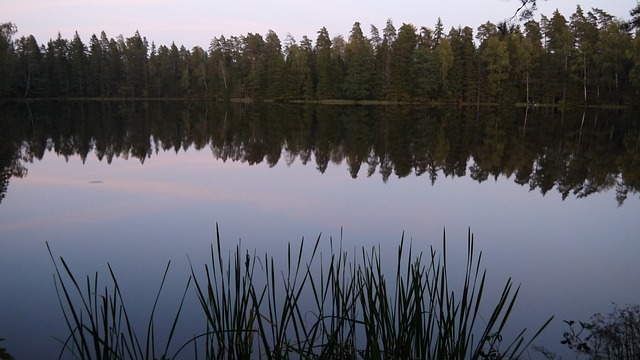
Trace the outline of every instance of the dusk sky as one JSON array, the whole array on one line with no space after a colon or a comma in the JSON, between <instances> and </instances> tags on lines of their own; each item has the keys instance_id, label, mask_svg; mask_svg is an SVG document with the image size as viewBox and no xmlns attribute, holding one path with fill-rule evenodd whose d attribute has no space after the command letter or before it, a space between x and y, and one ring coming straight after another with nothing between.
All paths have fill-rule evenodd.
<instances>
[{"instance_id":1,"label":"dusk sky","mask_svg":"<svg viewBox=\"0 0 640 360\"><path fill-rule=\"evenodd\" d=\"M104 30L108 37L131 36L138 30L142 36L159 45L183 45L189 49L197 45L208 49L212 37L258 33L264 35L270 29L276 32L283 43L289 32L299 42L304 34L315 41L319 29L324 26L332 37L340 34L347 37L354 22L360 22L364 33L368 36L371 23L382 30L388 18L392 19L397 29L404 23L433 28L440 16L447 32L453 26L470 26L475 30L480 24L490 21L495 23L511 17L520 4L520 0L445 0L435 1L421 0L369 1L359 0L349 1L329 0L319 1L301 0L297 1L275 0L268 1L168 0L112 0L108 1L88 0L0 0L0 22L12 22L18 26L18 37L33 34L40 45L57 36L59 31L64 39L72 39L76 30L86 44L92 34L98 35ZM584 0L579 2L585 12L594 7L600 8L619 18L628 19L630 10L636 6L636 0ZM576 8L577 0L539 0L539 14L551 15L556 8L568 19Z\"/></svg>"}]
</instances>

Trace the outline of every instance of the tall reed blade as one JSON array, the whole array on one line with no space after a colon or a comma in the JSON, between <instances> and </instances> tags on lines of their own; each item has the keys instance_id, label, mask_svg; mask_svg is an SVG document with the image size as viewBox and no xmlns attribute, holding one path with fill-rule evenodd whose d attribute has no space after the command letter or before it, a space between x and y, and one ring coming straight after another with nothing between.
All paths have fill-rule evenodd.
<instances>
[{"instance_id":1,"label":"tall reed blade","mask_svg":"<svg viewBox=\"0 0 640 360\"><path fill-rule=\"evenodd\" d=\"M169 359L168 354L191 281L205 321L205 328L179 347L175 356L192 344L197 356L202 343L204 359L243 359L256 358L279 359L299 358L304 359L453 359L518 358L549 323L551 318L526 342L524 329L501 345L508 320L514 310L519 288L508 278L495 303L486 304L487 271L481 268L482 252L475 253L473 234L468 230L466 262L461 265L464 274L459 281L450 278L452 263L447 260L447 239L444 231L440 253L432 246L426 251L415 251L413 241L406 243L403 235L390 265L380 245L353 253L351 259L340 245L335 247L333 239L329 239L329 256L323 256L320 235L309 249L303 238L297 247L288 244L284 268L277 268L275 257L250 255L238 244L233 252L223 255L220 233L216 223L216 243L210 245L210 264L205 264L202 280L193 266L165 344L161 348L157 342L155 314L170 264L165 269L143 338L139 338L124 305L123 297L113 269L109 267L113 289L104 288L103 295L98 295L98 276L88 277L82 288L64 259L60 259L61 268L47 245L55 270L56 289L69 334L64 341L60 357L67 352L80 359Z\"/></svg>"}]
</instances>

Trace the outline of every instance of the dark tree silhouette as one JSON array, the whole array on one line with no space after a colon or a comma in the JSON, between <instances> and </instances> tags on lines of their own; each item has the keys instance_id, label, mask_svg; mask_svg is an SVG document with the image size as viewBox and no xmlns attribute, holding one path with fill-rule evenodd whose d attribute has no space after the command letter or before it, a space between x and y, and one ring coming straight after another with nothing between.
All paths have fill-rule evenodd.
<instances>
[{"instance_id":1,"label":"dark tree silhouette","mask_svg":"<svg viewBox=\"0 0 640 360\"><path fill-rule=\"evenodd\" d=\"M640 30L640 2L638 2L635 8L630 11L630 16L631 14L632 18L629 23L631 29Z\"/></svg>"}]
</instances>

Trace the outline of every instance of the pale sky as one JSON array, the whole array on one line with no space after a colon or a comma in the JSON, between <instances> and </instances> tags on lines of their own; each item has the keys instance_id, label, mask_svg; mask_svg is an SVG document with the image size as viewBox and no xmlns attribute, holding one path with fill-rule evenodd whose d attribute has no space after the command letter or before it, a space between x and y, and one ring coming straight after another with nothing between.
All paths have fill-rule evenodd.
<instances>
[{"instance_id":1,"label":"pale sky","mask_svg":"<svg viewBox=\"0 0 640 360\"><path fill-rule=\"evenodd\" d=\"M368 36L371 23L382 30L390 17L397 29L404 23L411 23L417 27L426 26L433 29L438 17L442 19L446 31L459 25L472 27L475 31L480 24L490 21L495 23L511 17L520 4L520 0L396 0L392 1L362 0L345 1L333 0L301 0L297 1L277 0L226 0L75 0L0 0L0 22L12 22L18 26L18 36L34 35L39 44L46 43L60 32L63 38L72 39L76 30L87 45L92 34L98 35L104 30L109 38L114 38L121 34L128 38L137 31L150 42L160 45L168 45L172 42L190 48L197 45L207 49L213 37L258 33L264 36L269 29L275 31L283 43L289 32L299 42L304 34L315 41L319 29L324 26L332 37L340 34L347 37L354 22L360 22L364 33ZM600 8L619 18L628 19L630 10L636 6L636 0L581 0L579 4L585 12L594 7ZM568 19L578 4L577 0L539 0L539 13L550 16L556 8Z\"/></svg>"}]
</instances>

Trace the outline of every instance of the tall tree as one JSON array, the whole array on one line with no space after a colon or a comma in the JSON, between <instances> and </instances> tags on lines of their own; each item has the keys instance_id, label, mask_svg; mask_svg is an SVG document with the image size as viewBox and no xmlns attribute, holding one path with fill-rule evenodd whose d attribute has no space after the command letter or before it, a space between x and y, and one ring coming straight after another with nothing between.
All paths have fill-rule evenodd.
<instances>
[{"instance_id":1,"label":"tall tree","mask_svg":"<svg viewBox=\"0 0 640 360\"><path fill-rule=\"evenodd\" d=\"M87 53L88 49L84 44L76 31L72 40L69 46L69 56L71 76L70 82L71 84L71 95L74 96L81 97L86 95L87 85L89 81L89 65Z\"/></svg>"},{"instance_id":2,"label":"tall tree","mask_svg":"<svg viewBox=\"0 0 640 360\"><path fill-rule=\"evenodd\" d=\"M262 80L263 88L266 89L266 96L269 98L275 98L280 97L284 90L283 84L284 64L285 63L282 51L282 46L279 37L273 30L269 30L265 37L265 44L262 59L263 78Z\"/></svg>"},{"instance_id":3,"label":"tall tree","mask_svg":"<svg viewBox=\"0 0 640 360\"><path fill-rule=\"evenodd\" d=\"M632 65L629 74L630 81L635 89L636 95L640 95L640 36L640 31L636 31L636 33L631 45L626 54Z\"/></svg>"},{"instance_id":4,"label":"tall tree","mask_svg":"<svg viewBox=\"0 0 640 360\"><path fill-rule=\"evenodd\" d=\"M415 91L414 95L418 98L426 100L435 98L438 85L437 60L434 52L431 47L431 41L425 40L425 32L421 30L421 40L415 52L414 70L413 74L415 78L414 83L415 87Z\"/></svg>"},{"instance_id":5,"label":"tall tree","mask_svg":"<svg viewBox=\"0 0 640 360\"><path fill-rule=\"evenodd\" d=\"M497 35L498 35L498 30L496 25L490 22L486 22L478 27L477 31L476 38L480 43L482 43L487 40L491 37Z\"/></svg>"},{"instance_id":6,"label":"tall tree","mask_svg":"<svg viewBox=\"0 0 640 360\"><path fill-rule=\"evenodd\" d=\"M148 96L154 98L162 97L161 88L161 84L162 76L160 72L160 58L158 53L160 49L156 47L155 42L152 41L149 54L148 68L147 72L149 77L148 80ZM164 46L160 46L161 49Z\"/></svg>"},{"instance_id":7,"label":"tall tree","mask_svg":"<svg viewBox=\"0 0 640 360\"><path fill-rule=\"evenodd\" d=\"M102 96L106 96L105 85L105 73L107 69L106 66L106 54L101 45L100 39L94 34L93 34L90 39L89 43L88 64L89 73L93 80L88 85L87 92L88 96L95 97Z\"/></svg>"},{"instance_id":8,"label":"tall tree","mask_svg":"<svg viewBox=\"0 0 640 360\"><path fill-rule=\"evenodd\" d=\"M69 44L68 40L62 38L59 32L57 38L48 42L45 54L45 59L50 88L49 93L55 97L62 97L69 96L70 92L70 76L69 51Z\"/></svg>"},{"instance_id":9,"label":"tall tree","mask_svg":"<svg viewBox=\"0 0 640 360\"><path fill-rule=\"evenodd\" d=\"M192 87L193 95L200 98L208 96L208 90L209 82L207 65L208 67L208 54L204 49L198 46L194 46L190 52L190 55L188 59L188 67L190 70L190 83Z\"/></svg>"},{"instance_id":10,"label":"tall tree","mask_svg":"<svg viewBox=\"0 0 640 360\"><path fill-rule=\"evenodd\" d=\"M413 92L415 88L414 69L415 52L418 42L416 28L410 24L403 24L398 31L397 39L393 43L391 49L391 57L390 62L391 76L389 89L391 98L395 100L410 100L414 96Z\"/></svg>"},{"instance_id":11,"label":"tall tree","mask_svg":"<svg viewBox=\"0 0 640 360\"><path fill-rule=\"evenodd\" d=\"M631 31L632 30L640 30L640 2L638 2L636 6L630 11L631 19L629 23Z\"/></svg>"},{"instance_id":12,"label":"tall tree","mask_svg":"<svg viewBox=\"0 0 640 360\"><path fill-rule=\"evenodd\" d=\"M439 88L441 96L450 97L449 76L451 70L453 66L454 58L454 53L448 38L443 38L436 46L434 51L436 56L438 80Z\"/></svg>"},{"instance_id":13,"label":"tall tree","mask_svg":"<svg viewBox=\"0 0 640 360\"><path fill-rule=\"evenodd\" d=\"M506 42L500 39L499 34L494 34L482 43L480 47L480 58L484 65L485 71L485 91L488 101L502 101L503 89L504 82L509 76L509 59L508 48Z\"/></svg>"},{"instance_id":14,"label":"tall tree","mask_svg":"<svg viewBox=\"0 0 640 360\"><path fill-rule=\"evenodd\" d=\"M626 84L626 76L633 65L628 62L627 51L632 48L632 43L630 35L624 31L621 23L617 21L603 23L606 25L600 31L599 40L596 46L598 55L596 57L596 65L599 70L601 78L601 82L607 91L609 100L620 101L624 93L623 89Z\"/></svg>"},{"instance_id":15,"label":"tall tree","mask_svg":"<svg viewBox=\"0 0 640 360\"><path fill-rule=\"evenodd\" d=\"M574 36L569 27L565 17L557 10L555 10L550 20L545 34L548 39L547 47L551 57L553 67L556 71L555 75L561 85L561 92L560 96L562 101L565 102L567 98L567 88L569 77L570 61L574 46Z\"/></svg>"},{"instance_id":16,"label":"tall tree","mask_svg":"<svg viewBox=\"0 0 640 360\"><path fill-rule=\"evenodd\" d=\"M315 98L315 84L317 79L317 75L315 72L317 61L313 47L312 40L305 35L300 42L300 48L302 56L302 60L299 65L302 76L301 78L304 84L303 92L306 99Z\"/></svg>"},{"instance_id":17,"label":"tall tree","mask_svg":"<svg viewBox=\"0 0 640 360\"><path fill-rule=\"evenodd\" d=\"M534 55L534 48L530 39L525 36L518 28L516 31L510 32L504 39L507 45L507 49L509 57L509 75L505 84L508 88L507 92L503 93L503 99L510 102L530 102L530 96L529 81Z\"/></svg>"},{"instance_id":18,"label":"tall tree","mask_svg":"<svg viewBox=\"0 0 640 360\"><path fill-rule=\"evenodd\" d=\"M123 68L124 68L122 52L120 47L114 38L107 38L106 32L102 31L100 39L100 43L104 57L104 63L103 65L106 70L103 74L103 79L100 80L103 88L103 93L107 96L117 96L118 92L123 76Z\"/></svg>"},{"instance_id":19,"label":"tall tree","mask_svg":"<svg viewBox=\"0 0 640 360\"><path fill-rule=\"evenodd\" d=\"M476 48L474 43L473 30L469 27L459 28L451 28L448 36L454 55L454 62L452 66L451 79L455 86L451 87L453 98L458 101L470 102L476 100L477 80Z\"/></svg>"},{"instance_id":20,"label":"tall tree","mask_svg":"<svg viewBox=\"0 0 640 360\"><path fill-rule=\"evenodd\" d=\"M232 38L226 39L223 35L219 38L214 37L211 43L209 50L210 55L209 57L212 70L212 83L215 84L215 92L219 98L229 99L235 92L234 87L236 82L235 77L237 63L235 46Z\"/></svg>"},{"instance_id":21,"label":"tall tree","mask_svg":"<svg viewBox=\"0 0 640 360\"><path fill-rule=\"evenodd\" d=\"M42 73L42 68L43 56L34 36L32 35L26 37L21 37L16 43L16 51L18 56L18 60L20 64L20 77L22 80L21 85L23 85L20 96L21 95L25 97L36 96L36 97L46 95L44 85L45 79Z\"/></svg>"},{"instance_id":22,"label":"tall tree","mask_svg":"<svg viewBox=\"0 0 640 360\"><path fill-rule=\"evenodd\" d=\"M190 62L191 54L189 50L182 45L178 50L180 67L179 69L180 77L180 89L179 96L184 97L192 97L194 93L193 73L193 69Z\"/></svg>"},{"instance_id":23,"label":"tall tree","mask_svg":"<svg viewBox=\"0 0 640 360\"><path fill-rule=\"evenodd\" d=\"M369 39L371 39L371 47L373 51L373 66L374 70L373 75L373 87L372 95L374 99L383 99L386 92L384 89L385 81L385 75L384 71L386 58L381 54L386 52L387 50L380 35L380 32L376 26L372 24L369 33Z\"/></svg>"},{"instance_id":24,"label":"tall tree","mask_svg":"<svg viewBox=\"0 0 640 360\"><path fill-rule=\"evenodd\" d=\"M342 86L343 92L347 98L358 99L366 99L371 97L374 71L374 57L370 42L364 35L359 22L355 22L352 28L345 51L345 56L346 76Z\"/></svg>"},{"instance_id":25,"label":"tall tree","mask_svg":"<svg viewBox=\"0 0 640 360\"><path fill-rule=\"evenodd\" d=\"M298 45L290 35L285 42L285 51L286 55L283 81L284 91L281 97L293 99L310 99L314 98L313 76L313 47L310 39L305 35Z\"/></svg>"},{"instance_id":26,"label":"tall tree","mask_svg":"<svg viewBox=\"0 0 640 360\"><path fill-rule=\"evenodd\" d=\"M444 31L444 26L440 17L438 17L434 32L433 33L433 38L434 46L437 46L444 37L445 36Z\"/></svg>"},{"instance_id":27,"label":"tall tree","mask_svg":"<svg viewBox=\"0 0 640 360\"><path fill-rule=\"evenodd\" d=\"M247 35L242 38L242 46L240 68L242 76L245 80L241 89L242 97L255 98L262 98L263 96L260 80L261 80L263 70L261 67L261 58L263 54L265 43L263 37L259 34L248 33Z\"/></svg>"},{"instance_id":28,"label":"tall tree","mask_svg":"<svg viewBox=\"0 0 640 360\"><path fill-rule=\"evenodd\" d=\"M120 45L123 54L124 68L124 82L121 87L121 95L132 97L139 97L147 95L147 84L148 76L147 72L148 52L148 41L140 35L137 30L134 35L124 40L120 38Z\"/></svg>"},{"instance_id":29,"label":"tall tree","mask_svg":"<svg viewBox=\"0 0 640 360\"><path fill-rule=\"evenodd\" d=\"M575 38L576 44L576 52L577 58L572 67L573 73L579 80L582 84L582 90L583 100L586 105L588 99L588 86L590 85L592 74L594 70L593 58L595 53L599 35L597 25L588 18L585 15L580 5L577 5L576 11L570 18L570 26Z\"/></svg>"},{"instance_id":30,"label":"tall tree","mask_svg":"<svg viewBox=\"0 0 640 360\"><path fill-rule=\"evenodd\" d=\"M342 35L337 35L332 38L331 53L332 58L332 62L334 67L332 71L332 81L335 85L334 90L337 97L335 98L340 98L343 96L341 86L344 81L346 71L345 64L345 60L346 48L347 42Z\"/></svg>"},{"instance_id":31,"label":"tall tree","mask_svg":"<svg viewBox=\"0 0 640 360\"><path fill-rule=\"evenodd\" d=\"M340 83L336 83L336 77L337 63L332 50L332 42L326 28L322 27L318 32L318 35L315 46L316 70L317 81L316 86L316 97L319 99L331 99L338 98L340 93L339 92Z\"/></svg>"},{"instance_id":32,"label":"tall tree","mask_svg":"<svg viewBox=\"0 0 640 360\"><path fill-rule=\"evenodd\" d=\"M531 63L527 70L525 82L526 90L526 102L536 102L537 100L536 96L539 96L540 92L538 90L540 83L540 75L541 57L545 52L543 45L543 38L542 29L540 23L534 20L528 20L524 25L524 31L527 47L529 43L531 47Z\"/></svg>"},{"instance_id":33,"label":"tall tree","mask_svg":"<svg viewBox=\"0 0 640 360\"><path fill-rule=\"evenodd\" d=\"M17 32L17 28L13 23L9 22L0 24L0 97L11 95L11 90L14 85L14 80L16 73L16 60L13 37Z\"/></svg>"},{"instance_id":34,"label":"tall tree","mask_svg":"<svg viewBox=\"0 0 640 360\"><path fill-rule=\"evenodd\" d=\"M397 35L396 29L391 19L388 19L385 27L383 31L382 41L375 51L376 59L376 72L378 75L377 85L379 90L378 94L378 98L387 99L389 95L389 88L391 80L391 56L392 52L391 48L393 43L396 39Z\"/></svg>"}]
</instances>

